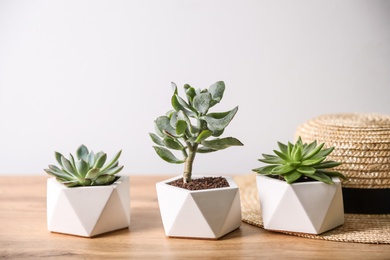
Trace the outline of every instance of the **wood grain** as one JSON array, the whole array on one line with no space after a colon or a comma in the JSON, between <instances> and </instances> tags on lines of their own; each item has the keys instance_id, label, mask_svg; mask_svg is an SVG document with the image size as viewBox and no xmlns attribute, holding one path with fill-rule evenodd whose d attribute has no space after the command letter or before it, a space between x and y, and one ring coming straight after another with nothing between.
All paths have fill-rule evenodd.
<instances>
[{"instance_id":1,"label":"wood grain","mask_svg":"<svg viewBox=\"0 0 390 260\"><path fill-rule=\"evenodd\" d=\"M91 239L47 232L46 221L46 176L1 176L0 181L0 258L24 259L28 258L33 259L43 258L62 259L130 258L165 259L201 258L250 259L347 259L390 259L390 245L379 245L333 242L309 239L269 232L259 228L243 223L239 229L218 240L203 240L168 238L164 234L159 212L155 188L155 183L168 178L167 176L130 176L131 196L131 229L125 229L99 236Z\"/></svg>"}]
</instances>

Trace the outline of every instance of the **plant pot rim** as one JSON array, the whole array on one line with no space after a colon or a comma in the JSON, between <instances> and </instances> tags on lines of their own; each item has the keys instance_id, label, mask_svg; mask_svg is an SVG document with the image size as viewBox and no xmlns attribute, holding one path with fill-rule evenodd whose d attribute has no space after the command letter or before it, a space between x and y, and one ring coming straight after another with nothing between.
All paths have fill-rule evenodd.
<instances>
[{"instance_id":1,"label":"plant pot rim","mask_svg":"<svg viewBox=\"0 0 390 260\"><path fill-rule=\"evenodd\" d=\"M116 187L119 184L124 180L127 178L129 178L129 176L125 175L117 175L115 176L119 178L118 179L112 183L108 185L104 185L86 186L68 187L67 187L61 183L58 182L55 177L48 178L48 182L51 181L57 184L61 187L65 189L70 189L75 190L87 188L90 189L99 189Z\"/></svg>"},{"instance_id":2,"label":"plant pot rim","mask_svg":"<svg viewBox=\"0 0 390 260\"><path fill-rule=\"evenodd\" d=\"M167 183L184 177L182 175L178 175L169 179L156 183L156 186L161 186L159 185L167 186L173 189L178 189L182 191L185 191L189 193L195 193L210 192L218 190L223 190L238 189L237 185L231 176L215 175L198 175L192 176L192 179L197 179L205 177L221 177L226 179L229 184L229 187L224 187L207 189L197 190L190 190L183 188L177 187L169 184Z\"/></svg>"},{"instance_id":3,"label":"plant pot rim","mask_svg":"<svg viewBox=\"0 0 390 260\"><path fill-rule=\"evenodd\" d=\"M266 175L257 174L256 177L257 178L265 178L276 183L282 184L295 186L306 185L331 185L333 184L329 184L319 181L316 180L303 182L296 182L289 184L285 181L273 178ZM340 181L341 180L337 177L332 177L333 182L335 183L339 183Z\"/></svg>"}]
</instances>

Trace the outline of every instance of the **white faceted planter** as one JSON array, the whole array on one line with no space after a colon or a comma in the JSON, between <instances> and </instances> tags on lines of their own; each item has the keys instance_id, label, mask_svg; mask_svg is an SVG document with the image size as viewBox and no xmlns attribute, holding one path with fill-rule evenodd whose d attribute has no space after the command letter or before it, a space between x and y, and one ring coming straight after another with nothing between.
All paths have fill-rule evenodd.
<instances>
[{"instance_id":1,"label":"white faceted planter","mask_svg":"<svg viewBox=\"0 0 390 260\"><path fill-rule=\"evenodd\" d=\"M204 238L202 239L217 239L240 227L241 223L241 208L239 191L238 187L231 177L225 177L231 187L192 191L165 184L183 177L179 176L156 184L157 193L161 216L166 236L171 237ZM199 176L198 178L207 176Z\"/></svg>"},{"instance_id":2,"label":"white faceted planter","mask_svg":"<svg viewBox=\"0 0 390 260\"><path fill-rule=\"evenodd\" d=\"M124 228L129 227L130 223L130 207L129 176L120 176L120 178L110 185L99 186L77 187L69 188L59 183L53 178L47 179L47 222L49 231L80 236L89 237Z\"/></svg>"},{"instance_id":3,"label":"white faceted planter","mask_svg":"<svg viewBox=\"0 0 390 260\"><path fill-rule=\"evenodd\" d=\"M313 234L319 234L344 224L344 211L341 184L339 178L333 178L334 184L330 185L317 181L288 184L284 181L278 180L267 176L257 175L256 179L263 221L264 229L284 231L299 232Z\"/></svg>"}]
</instances>

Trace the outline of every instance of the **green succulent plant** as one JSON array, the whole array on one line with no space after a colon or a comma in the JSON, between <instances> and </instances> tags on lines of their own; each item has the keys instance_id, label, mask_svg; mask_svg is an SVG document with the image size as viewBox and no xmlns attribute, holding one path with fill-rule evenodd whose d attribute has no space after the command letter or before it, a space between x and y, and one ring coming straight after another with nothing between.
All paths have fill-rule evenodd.
<instances>
[{"instance_id":1,"label":"green succulent plant","mask_svg":"<svg viewBox=\"0 0 390 260\"><path fill-rule=\"evenodd\" d=\"M192 171L194 159L197 153L209 153L224 149L233 146L240 146L244 145L237 139L232 137L219 138L238 111L238 107L226 112L215 112L209 113L209 109L218 104L221 100L225 90L225 86L224 82L220 81L203 90L196 89L187 84L184 85L184 90L186 95L187 101L179 96L176 84L172 82L173 94L171 99L171 103L173 110L168 111L165 115L158 117L155 121L155 133L149 133L152 140L158 146L153 146L157 154L164 160L170 163L180 164L184 163L183 181L186 183L191 182ZM182 159L177 158L170 150L175 150L180 151L183 157Z\"/></svg>"},{"instance_id":2,"label":"green succulent plant","mask_svg":"<svg viewBox=\"0 0 390 260\"><path fill-rule=\"evenodd\" d=\"M278 142L279 150L274 150L275 155L263 154L263 158L258 160L264 163L271 164L266 166L254 169L252 171L265 175L279 175L283 177L287 183L291 184L292 183L306 177L314 180L321 181L328 184L332 184L333 182L331 177L336 176L345 179L347 178L339 172L330 170L331 168L339 166L342 163L334 161L325 161L327 156L334 150L334 147L323 149L324 143L318 145L316 140L309 144L303 143L300 136L295 144L288 142L288 145Z\"/></svg>"},{"instance_id":3,"label":"green succulent plant","mask_svg":"<svg viewBox=\"0 0 390 260\"><path fill-rule=\"evenodd\" d=\"M55 177L57 181L68 187L87 186L107 185L112 183L116 179L115 175L123 169L123 166L119 166L118 160L121 154L121 150L106 164L107 154L103 152L94 153L93 151L89 151L87 147L82 145L76 150L76 159L71 153L69 159L65 158L61 153L55 151L55 157L60 167L53 165L48 165L49 169L43 169L46 173Z\"/></svg>"}]
</instances>

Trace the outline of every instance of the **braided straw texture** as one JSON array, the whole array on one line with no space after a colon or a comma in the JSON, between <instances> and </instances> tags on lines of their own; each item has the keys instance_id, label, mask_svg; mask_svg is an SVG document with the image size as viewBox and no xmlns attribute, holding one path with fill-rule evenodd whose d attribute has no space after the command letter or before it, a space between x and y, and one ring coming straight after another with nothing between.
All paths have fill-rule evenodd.
<instances>
[{"instance_id":1,"label":"braided straw texture","mask_svg":"<svg viewBox=\"0 0 390 260\"><path fill-rule=\"evenodd\" d=\"M318 239L330 241L378 244L390 244L390 214L381 215L353 214L345 214L345 223L341 226L327 232L317 235L284 231L274 231L277 232L302 237L314 239ZM235 180L240 190L242 209L242 221L258 227L263 228L261 213L256 183L256 174L249 174L251 175L236 176Z\"/></svg>"},{"instance_id":2,"label":"braided straw texture","mask_svg":"<svg viewBox=\"0 0 390 260\"><path fill-rule=\"evenodd\" d=\"M335 169L346 175L349 180L342 180L343 187L354 188L369 188L373 189L390 188L390 116L386 115L372 114L331 114L329 115L323 115L310 120L299 126L296 132L296 137L301 136L302 140L307 143L317 140L319 144L324 142L326 147L335 147L334 151L327 158L344 163Z\"/></svg>"}]
</instances>

